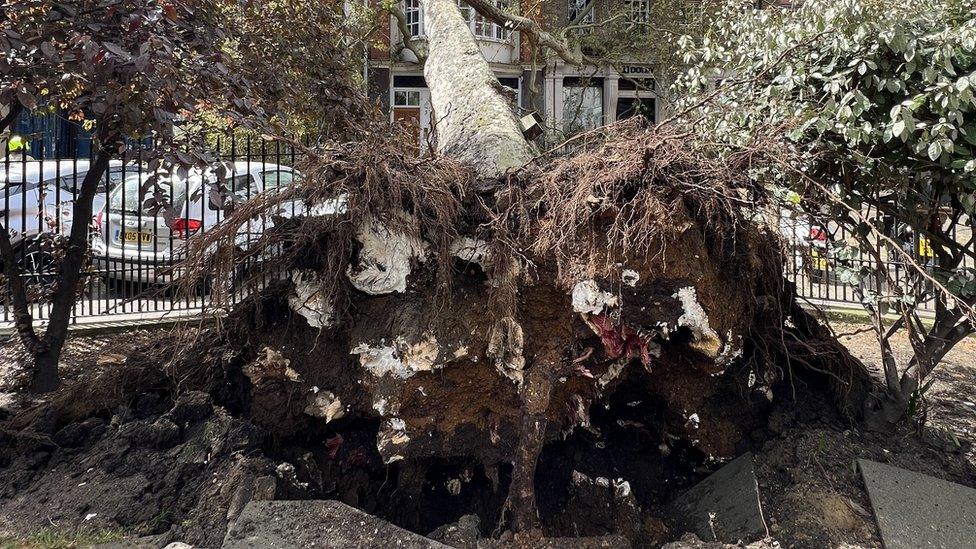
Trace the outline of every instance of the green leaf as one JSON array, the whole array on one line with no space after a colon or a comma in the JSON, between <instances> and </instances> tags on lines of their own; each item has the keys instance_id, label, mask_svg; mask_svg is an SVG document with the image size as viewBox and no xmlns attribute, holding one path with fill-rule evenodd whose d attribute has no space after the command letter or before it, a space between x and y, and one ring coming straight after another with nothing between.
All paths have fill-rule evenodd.
<instances>
[{"instance_id":1,"label":"green leaf","mask_svg":"<svg viewBox=\"0 0 976 549\"><path fill-rule=\"evenodd\" d=\"M933 161L937 161L942 153L942 147L940 141L933 141L929 146L927 152L929 158Z\"/></svg>"},{"instance_id":2,"label":"green leaf","mask_svg":"<svg viewBox=\"0 0 976 549\"><path fill-rule=\"evenodd\" d=\"M904 120L899 120L893 124L891 131L893 135L898 137L902 137L905 130L905 124Z\"/></svg>"},{"instance_id":3,"label":"green leaf","mask_svg":"<svg viewBox=\"0 0 976 549\"><path fill-rule=\"evenodd\" d=\"M908 135L905 139L907 140L907 137L914 133L916 127L915 122L914 116L911 112L907 112L903 118L905 124L905 128Z\"/></svg>"}]
</instances>

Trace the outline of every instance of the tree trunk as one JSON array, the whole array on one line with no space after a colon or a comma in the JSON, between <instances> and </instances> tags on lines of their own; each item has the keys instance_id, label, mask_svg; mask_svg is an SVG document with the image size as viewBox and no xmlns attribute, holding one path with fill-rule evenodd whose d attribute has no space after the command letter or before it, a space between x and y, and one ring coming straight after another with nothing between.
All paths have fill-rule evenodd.
<instances>
[{"instance_id":1,"label":"tree trunk","mask_svg":"<svg viewBox=\"0 0 976 549\"><path fill-rule=\"evenodd\" d=\"M89 222L92 216L92 203L99 182L104 175L112 155L109 148L110 142L100 138L100 148L94 161L81 186L80 194L75 200L73 208L73 221L68 242L68 247L59 269L59 285L52 304L49 324L44 336L42 349L34 354L35 370L31 389L39 393L54 391L59 386L58 363L66 338L72 310L76 297L77 287L89 245Z\"/></svg>"},{"instance_id":2,"label":"tree trunk","mask_svg":"<svg viewBox=\"0 0 976 549\"><path fill-rule=\"evenodd\" d=\"M510 169L521 167L533 158L534 150L522 134L520 123L513 113L509 100L503 95L500 84L490 69L454 0L421 0L428 42L428 56L424 66L424 76L430 90L437 135L437 152L468 164L485 179L496 178Z\"/></svg>"},{"instance_id":3,"label":"tree trunk","mask_svg":"<svg viewBox=\"0 0 976 549\"><path fill-rule=\"evenodd\" d=\"M63 343L56 348L49 347L43 351L33 355L34 367L30 390L36 394L41 394L55 391L60 385L60 379L58 371L58 365Z\"/></svg>"}]
</instances>

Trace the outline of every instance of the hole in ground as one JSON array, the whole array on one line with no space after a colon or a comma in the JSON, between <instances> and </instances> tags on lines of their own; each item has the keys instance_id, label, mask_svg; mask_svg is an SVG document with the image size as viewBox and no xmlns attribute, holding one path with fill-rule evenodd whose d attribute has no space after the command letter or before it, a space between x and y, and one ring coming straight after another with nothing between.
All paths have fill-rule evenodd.
<instances>
[{"instance_id":1,"label":"hole in ground","mask_svg":"<svg viewBox=\"0 0 976 549\"><path fill-rule=\"evenodd\" d=\"M554 537L592 536L621 532L621 521L638 522L638 530L626 534L643 535L639 523L646 517L662 517L662 506L703 477L705 455L679 440L667 437L662 425L668 409L661 399L627 384L601 404L591 407L590 427L578 427L567 438L547 444L540 457L535 480L541 521L546 535ZM280 440L273 451L280 459L296 465L297 480L309 484L306 493L288 496L316 499L337 499L424 536L443 524L455 522L466 514L478 515L483 535L490 535L497 526L511 480L511 464L486 465L467 458L403 460L385 466L374 448L378 421L338 421L327 429L305 431L300 440ZM637 507L614 496L613 481L620 479L628 483ZM574 481L574 471L591 479L585 487ZM609 488L594 486L599 477L610 480Z\"/></svg>"}]
</instances>

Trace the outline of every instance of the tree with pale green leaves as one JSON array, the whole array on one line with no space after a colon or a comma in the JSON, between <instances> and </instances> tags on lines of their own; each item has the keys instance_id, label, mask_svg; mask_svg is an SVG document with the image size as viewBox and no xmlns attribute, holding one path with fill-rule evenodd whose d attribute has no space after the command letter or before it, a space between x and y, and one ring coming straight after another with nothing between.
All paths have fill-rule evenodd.
<instances>
[{"instance_id":1,"label":"tree with pale green leaves","mask_svg":"<svg viewBox=\"0 0 976 549\"><path fill-rule=\"evenodd\" d=\"M926 379L953 346L976 331L976 251L974 239L976 200L976 7L965 1L899 2L888 0L811 0L794 9L755 9L754 3L728 2L702 39L683 38L678 42L689 70L677 85L686 98L678 109L720 152L754 150L757 160L753 176L762 179L784 207L827 228L829 248L840 281L853 287L870 317L882 355L883 387L866 400L865 417L873 426L889 426L906 418L924 420ZM890 340L901 331L906 332L914 352L908 360L898 361ZM923 320L923 303L933 308L935 317Z\"/></svg>"}]
</instances>

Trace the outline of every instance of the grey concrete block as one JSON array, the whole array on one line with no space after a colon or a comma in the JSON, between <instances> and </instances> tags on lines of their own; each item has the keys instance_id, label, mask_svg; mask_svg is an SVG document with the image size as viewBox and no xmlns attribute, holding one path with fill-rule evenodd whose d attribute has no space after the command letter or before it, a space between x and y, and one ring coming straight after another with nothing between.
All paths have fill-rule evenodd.
<instances>
[{"instance_id":1,"label":"grey concrete block","mask_svg":"<svg viewBox=\"0 0 976 549\"><path fill-rule=\"evenodd\" d=\"M858 462L880 530L883 543L886 549L952 549L976 546L976 489L884 464L862 459Z\"/></svg>"},{"instance_id":2,"label":"grey concrete block","mask_svg":"<svg viewBox=\"0 0 976 549\"><path fill-rule=\"evenodd\" d=\"M234 524L229 528L222 545L222 549L268 548L328 548L332 549L353 548L362 549L377 548L432 549L449 549L445 545L393 525L383 520L337 501L310 500L306 501L253 501L247 504Z\"/></svg>"},{"instance_id":3,"label":"grey concrete block","mask_svg":"<svg viewBox=\"0 0 976 549\"><path fill-rule=\"evenodd\" d=\"M702 540L734 543L738 541L751 542L768 536L768 530L762 512L752 454L747 453L735 459L677 498L669 508L670 518L677 532L690 532L699 536Z\"/></svg>"}]
</instances>

